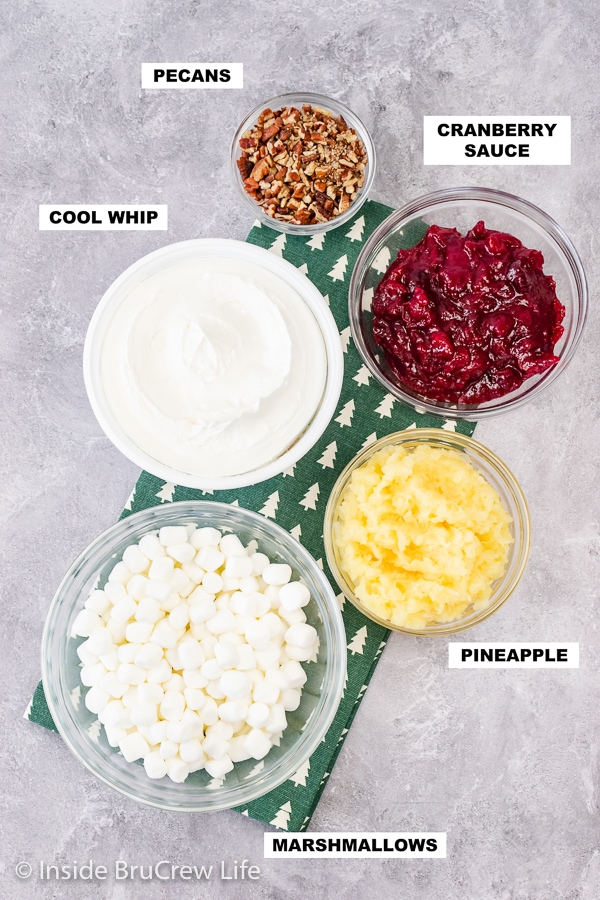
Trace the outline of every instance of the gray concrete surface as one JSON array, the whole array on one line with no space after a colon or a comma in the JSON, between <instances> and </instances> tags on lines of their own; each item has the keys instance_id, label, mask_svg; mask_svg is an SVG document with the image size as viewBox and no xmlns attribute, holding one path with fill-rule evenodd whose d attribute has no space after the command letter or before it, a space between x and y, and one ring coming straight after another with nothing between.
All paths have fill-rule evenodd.
<instances>
[{"instance_id":1,"label":"gray concrete surface","mask_svg":"<svg viewBox=\"0 0 600 900\"><path fill-rule=\"evenodd\" d=\"M592 0L447 0L297 3L92 0L8 0L0 6L2 287L0 300L2 596L1 774L4 810L0 824L0 893L3 898L63 898L321 897L447 900L598 900L600 889L598 660L600 656L598 491L599 395L596 232L598 225L598 11ZM449 833L446 861L263 861L261 825L231 812L189 817L139 807L94 780L57 738L21 718L39 676L39 639L50 599L66 568L90 539L115 520L139 473L102 435L86 400L81 371L82 342L91 313L107 285L133 260L166 243L191 237L244 236L252 223L230 185L228 155L231 132L249 107L283 90L301 87L340 97L365 118L377 143L380 165L372 197L394 205L432 189L473 182L509 190L539 204L563 225L582 255L591 285L591 314L581 349L566 375L538 403L479 426L476 436L504 457L520 480L530 502L534 532L530 565L518 592L498 615L469 635L472 639L580 641L579 671L448 671L446 641L393 637L385 652L311 824L314 830L440 830ZM422 115L427 114L571 114L574 154L571 167L425 168L422 164ZM262 867L261 879L249 885L216 878L206 885L158 882L52 883L16 879L15 863L95 861L112 867L118 858L140 865L164 860L211 864L245 858ZM169 204L169 233L39 233L36 207L43 202L161 202ZM141 93L140 62L243 61L246 87L243 91Z\"/></svg>"}]
</instances>

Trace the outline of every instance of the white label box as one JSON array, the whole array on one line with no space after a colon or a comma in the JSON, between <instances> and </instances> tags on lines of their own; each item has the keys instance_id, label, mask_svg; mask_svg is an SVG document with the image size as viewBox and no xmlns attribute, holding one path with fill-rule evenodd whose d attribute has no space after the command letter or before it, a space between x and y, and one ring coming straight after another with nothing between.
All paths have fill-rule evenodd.
<instances>
[{"instance_id":1,"label":"white label box","mask_svg":"<svg viewBox=\"0 0 600 900\"><path fill-rule=\"evenodd\" d=\"M44 204L39 206L39 230L50 231L73 230L96 231L121 230L126 231L137 230L168 231L168 205L78 204Z\"/></svg>"},{"instance_id":2,"label":"white label box","mask_svg":"<svg viewBox=\"0 0 600 900\"><path fill-rule=\"evenodd\" d=\"M454 642L448 644L448 668L519 668L536 669L540 668L567 669L579 668L579 644L570 642L472 642L468 643Z\"/></svg>"},{"instance_id":3,"label":"white label box","mask_svg":"<svg viewBox=\"0 0 600 900\"><path fill-rule=\"evenodd\" d=\"M165 89L243 89L243 63L141 63L141 87L146 90Z\"/></svg>"},{"instance_id":4,"label":"white label box","mask_svg":"<svg viewBox=\"0 0 600 900\"><path fill-rule=\"evenodd\" d=\"M571 165L571 116L461 116L424 116L424 165Z\"/></svg>"}]
</instances>

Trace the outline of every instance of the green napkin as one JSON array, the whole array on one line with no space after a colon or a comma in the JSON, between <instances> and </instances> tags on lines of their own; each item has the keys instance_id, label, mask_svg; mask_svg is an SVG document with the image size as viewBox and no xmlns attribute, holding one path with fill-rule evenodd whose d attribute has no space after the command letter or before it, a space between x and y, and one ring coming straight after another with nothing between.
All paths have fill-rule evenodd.
<instances>
[{"instance_id":1,"label":"green napkin","mask_svg":"<svg viewBox=\"0 0 600 900\"><path fill-rule=\"evenodd\" d=\"M450 421L418 413L396 401L375 381L354 346L349 325L347 305L349 278L365 240L392 210L388 207L369 200L349 224L330 232L309 237L285 235L256 223L246 240L278 254L302 270L324 295L336 320L344 353L345 371L340 399L336 412L320 440L295 466L271 480L246 488L211 493L180 487L143 471L121 516L163 503L202 498L235 503L269 517L293 534L319 562L333 585L344 620L348 652L348 673L343 696L331 727L318 748L290 779L268 794L239 809L244 814L281 829L298 832L306 829L373 673L390 631L364 617L339 591L325 560L323 541L324 507L341 470L362 447L389 433L411 427L440 427L471 435L475 424ZM29 720L55 730L40 683L25 715Z\"/></svg>"}]
</instances>

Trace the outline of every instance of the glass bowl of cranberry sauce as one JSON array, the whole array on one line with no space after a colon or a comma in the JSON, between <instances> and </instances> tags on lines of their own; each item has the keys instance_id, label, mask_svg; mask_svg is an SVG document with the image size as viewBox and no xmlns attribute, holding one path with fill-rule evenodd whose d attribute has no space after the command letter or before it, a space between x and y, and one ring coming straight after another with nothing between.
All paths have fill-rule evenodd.
<instances>
[{"instance_id":1,"label":"glass bowl of cranberry sauce","mask_svg":"<svg viewBox=\"0 0 600 900\"><path fill-rule=\"evenodd\" d=\"M561 227L539 208L511 194L485 188L468 187L436 191L412 201L390 215L373 233L359 255L349 287L349 315L354 341L368 368L390 394L420 411L450 418L481 419L523 405L546 389L570 363L582 335L588 303L586 278L578 253Z\"/></svg>"}]
</instances>

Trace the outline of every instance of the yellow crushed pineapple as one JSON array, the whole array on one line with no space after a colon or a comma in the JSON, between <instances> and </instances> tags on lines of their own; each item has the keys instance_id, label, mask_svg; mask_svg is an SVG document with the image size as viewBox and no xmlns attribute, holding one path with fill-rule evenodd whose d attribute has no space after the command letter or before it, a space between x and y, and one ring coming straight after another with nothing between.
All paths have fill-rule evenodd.
<instances>
[{"instance_id":1,"label":"yellow crushed pineapple","mask_svg":"<svg viewBox=\"0 0 600 900\"><path fill-rule=\"evenodd\" d=\"M382 448L354 472L340 499L334 537L340 556L340 564L361 603L376 615L398 626L419 630L429 625L453 622L469 612L486 606L493 592L493 585L504 573L512 540L510 529L512 519L495 490L461 452L423 444L410 449L399 446Z\"/></svg>"}]
</instances>

